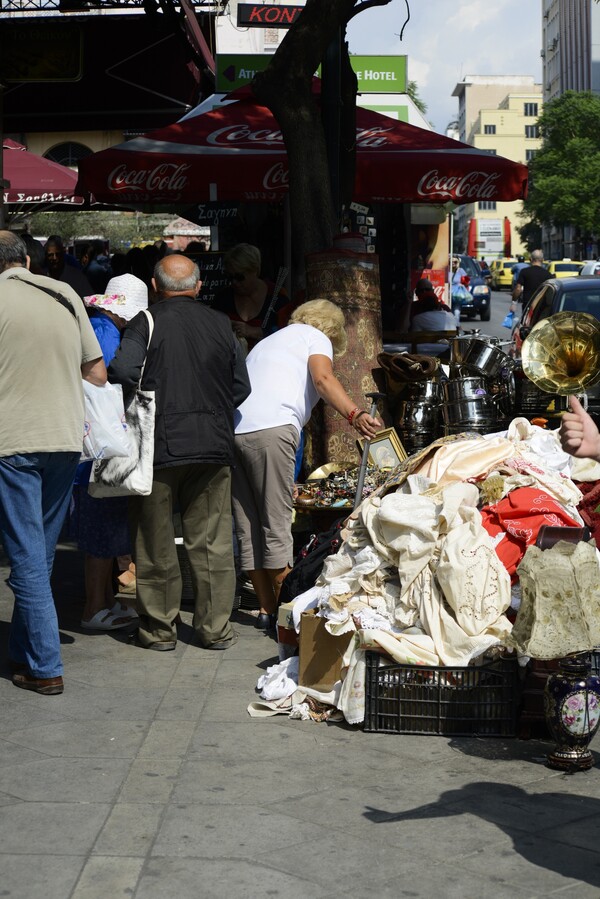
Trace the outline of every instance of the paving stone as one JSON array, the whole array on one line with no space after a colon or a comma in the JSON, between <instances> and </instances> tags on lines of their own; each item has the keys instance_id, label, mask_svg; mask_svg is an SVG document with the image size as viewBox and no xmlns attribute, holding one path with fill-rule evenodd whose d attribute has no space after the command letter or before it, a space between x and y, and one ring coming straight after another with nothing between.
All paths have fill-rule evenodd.
<instances>
[{"instance_id":1,"label":"paving stone","mask_svg":"<svg viewBox=\"0 0 600 899\"><path fill-rule=\"evenodd\" d=\"M152 851L153 856L181 856L215 858L253 858L267 846L274 854L284 850L292 842L313 838L327 839L328 829L317 824L302 822L290 816L258 807L244 806L236 807L177 803L173 802L169 805Z\"/></svg>"},{"instance_id":2,"label":"paving stone","mask_svg":"<svg viewBox=\"0 0 600 899\"><path fill-rule=\"evenodd\" d=\"M84 856L90 851L110 811L110 805L105 803L80 803L45 801L47 802L23 802L13 805L8 812L0 815L0 846L2 851L0 856L15 854L19 855Z\"/></svg>"},{"instance_id":3,"label":"paving stone","mask_svg":"<svg viewBox=\"0 0 600 899\"><path fill-rule=\"evenodd\" d=\"M112 856L98 857L91 857L86 863L76 887L70 899L106 899L119 896L132 896L135 891L143 863L140 858L116 858Z\"/></svg>"},{"instance_id":4,"label":"paving stone","mask_svg":"<svg viewBox=\"0 0 600 899\"><path fill-rule=\"evenodd\" d=\"M119 801L125 802L156 803L162 804L167 802L176 783L180 765L180 760L168 760L138 759L132 764L127 778L119 795Z\"/></svg>"},{"instance_id":5,"label":"paving stone","mask_svg":"<svg viewBox=\"0 0 600 899\"><path fill-rule=\"evenodd\" d=\"M99 855L114 856L145 857L148 853L157 831L164 809L162 804L119 802L113 808L94 846L93 853Z\"/></svg>"},{"instance_id":6,"label":"paving stone","mask_svg":"<svg viewBox=\"0 0 600 899\"><path fill-rule=\"evenodd\" d=\"M175 894L175 883L177 899L236 899L240 897L247 899L263 899L270 896L288 899L322 899L326 892L310 879L310 872L303 878L294 877L269 866L235 858L222 862L208 858L153 858L145 867L136 894L136 899L162 899Z\"/></svg>"},{"instance_id":7,"label":"paving stone","mask_svg":"<svg viewBox=\"0 0 600 899\"><path fill-rule=\"evenodd\" d=\"M152 723L144 740L138 752L138 758L167 759L183 758L186 754L195 729L195 723L187 721L159 720Z\"/></svg>"},{"instance_id":8,"label":"paving stone","mask_svg":"<svg viewBox=\"0 0 600 899\"><path fill-rule=\"evenodd\" d=\"M0 769L0 790L21 799L37 802L50 801L61 802L106 802L114 799L127 775L131 764L130 759L99 759L48 758L20 765L17 764Z\"/></svg>"},{"instance_id":9,"label":"paving stone","mask_svg":"<svg viewBox=\"0 0 600 899\"><path fill-rule=\"evenodd\" d=\"M16 899L63 899L70 896L85 861L84 856L47 855L33 854L16 854L0 853L0 896Z\"/></svg>"},{"instance_id":10,"label":"paving stone","mask_svg":"<svg viewBox=\"0 0 600 899\"><path fill-rule=\"evenodd\" d=\"M145 739L146 723L141 721L126 722L113 719L80 722L71 720L53 724L45 724L38 727L30 727L23 731L13 731L10 736L10 741L23 747L27 746L47 756L90 758L98 757L111 758L130 758L135 757L140 746Z\"/></svg>"}]
</instances>

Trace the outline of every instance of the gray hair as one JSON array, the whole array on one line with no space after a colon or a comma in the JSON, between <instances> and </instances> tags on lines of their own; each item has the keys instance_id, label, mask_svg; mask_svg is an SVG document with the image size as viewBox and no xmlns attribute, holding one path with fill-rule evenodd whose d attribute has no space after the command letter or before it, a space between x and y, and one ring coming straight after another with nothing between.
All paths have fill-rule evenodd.
<instances>
[{"instance_id":1,"label":"gray hair","mask_svg":"<svg viewBox=\"0 0 600 899\"><path fill-rule=\"evenodd\" d=\"M19 235L9 231L0 231L0 272L15 266L25 267L27 263L27 250L26 245Z\"/></svg>"},{"instance_id":2,"label":"gray hair","mask_svg":"<svg viewBox=\"0 0 600 899\"><path fill-rule=\"evenodd\" d=\"M543 262L544 258L543 252L540 248L532 251L530 255L530 260L532 263Z\"/></svg>"},{"instance_id":3,"label":"gray hair","mask_svg":"<svg viewBox=\"0 0 600 899\"><path fill-rule=\"evenodd\" d=\"M184 278L177 278L169 275L164 269L162 265L163 260L160 260L156 265L153 272L153 275L158 293L187 291L195 288L200 278L199 266L195 263L190 274Z\"/></svg>"}]
</instances>

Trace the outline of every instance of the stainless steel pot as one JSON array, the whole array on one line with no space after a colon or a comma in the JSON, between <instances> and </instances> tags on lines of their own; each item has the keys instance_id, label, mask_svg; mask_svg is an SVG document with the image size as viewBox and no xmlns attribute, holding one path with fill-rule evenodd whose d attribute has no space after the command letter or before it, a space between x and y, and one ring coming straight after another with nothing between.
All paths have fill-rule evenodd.
<instances>
[{"instance_id":1,"label":"stainless steel pot","mask_svg":"<svg viewBox=\"0 0 600 899\"><path fill-rule=\"evenodd\" d=\"M439 381L426 380L428 381L413 382L407 385L405 392L405 398L409 401L428 401L438 405L442 400L442 387Z\"/></svg>"},{"instance_id":2,"label":"stainless steel pot","mask_svg":"<svg viewBox=\"0 0 600 899\"><path fill-rule=\"evenodd\" d=\"M444 404L441 408L445 424L447 425L462 424L467 425L471 424L475 426L494 423L498 416L496 403L492 397L485 395Z\"/></svg>"},{"instance_id":3,"label":"stainless steel pot","mask_svg":"<svg viewBox=\"0 0 600 899\"><path fill-rule=\"evenodd\" d=\"M439 421L439 409L440 407L429 402L419 401L402 401L399 406L394 424L397 428L409 430L411 429L428 430L436 428Z\"/></svg>"},{"instance_id":4,"label":"stainless steel pot","mask_svg":"<svg viewBox=\"0 0 600 899\"><path fill-rule=\"evenodd\" d=\"M479 372L487 377L494 378L500 375L503 370L511 370L514 365L512 358L498 348L479 338L475 338L470 341L469 347L465 349L461 363L463 367Z\"/></svg>"},{"instance_id":5,"label":"stainless steel pot","mask_svg":"<svg viewBox=\"0 0 600 899\"><path fill-rule=\"evenodd\" d=\"M468 399L487 394L487 391L485 379L481 377L462 377L464 378L452 379L444 382L442 386L445 400L449 402L459 401L463 399Z\"/></svg>"}]
</instances>

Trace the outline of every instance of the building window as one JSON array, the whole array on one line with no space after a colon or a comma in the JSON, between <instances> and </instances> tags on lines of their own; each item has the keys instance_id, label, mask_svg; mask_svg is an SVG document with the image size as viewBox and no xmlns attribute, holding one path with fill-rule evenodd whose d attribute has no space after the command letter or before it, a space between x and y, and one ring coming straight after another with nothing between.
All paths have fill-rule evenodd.
<instances>
[{"instance_id":1,"label":"building window","mask_svg":"<svg viewBox=\"0 0 600 899\"><path fill-rule=\"evenodd\" d=\"M495 201L478 201L478 207L480 211L496 211L497 205Z\"/></svg>"},{"instance_id":2,"label":"building window","mask_svg":"<svg viewBox=\"0 0 600 899\"><path fill-rule=\"evenodd\" d=\"M534 157L535 156L537 151L533 149L527 149L526 152L526 162L530 162Z\"/></svg>"},{"instance_id":3,"label":"building window","mask_svg":"<svg viewBox=\"0 0 600 899\"><path fill-rule=\"evenodd\" d=\"M538 117L538 103L524 103L524 115L527 117Z\"/></svg>"},{"instance_id":4,"label":"building window","mask_svg":"<svg viewBox=\"0 0 600 899\"><path fill-rule=\"evenodd\" d=\"M527 138L534 139L539 138L539 125L525 125L525 137Z\"/></svg>"},{"instance_id":5,"label":"building window","mask_svg":"<svg viewBox=\"0 0 600 899\"><path fill-rule=\"evenodd\" d=\"M57 145L43 155L45 158L62 165L69 167L75 167L79 160L91 155L93 151L84 145L74 142L66 142Z\"/></svg>"},{"instance_id":6,"label":"building window","mask_svg":"<svg viewBox=\"0 0 600 899\"><path fill-rule=\"evenodd\" d=\"M484 125L484 134L488 135L487 134L491 135L496 134L496 125L492 124L488 125Z\"/></svg>"}]
</instances>

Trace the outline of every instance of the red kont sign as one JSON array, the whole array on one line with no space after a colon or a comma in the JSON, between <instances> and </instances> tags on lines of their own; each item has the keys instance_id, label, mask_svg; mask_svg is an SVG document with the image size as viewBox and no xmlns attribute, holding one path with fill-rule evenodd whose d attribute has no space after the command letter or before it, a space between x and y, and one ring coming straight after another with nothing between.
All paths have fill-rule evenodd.
<instances>
[{"instance_id":1,"label":"red kont sign","mask_svg":"<svg viewBox=\"0 0 600 899\"><path fill-rule=\"evenodd\" d=\"M303 6L283 5L271 5L255 3L239 3L237 10L237 25L246 27L279 28L289 28L296 20L304 8Z\"/></svg>"}]
</instances>

